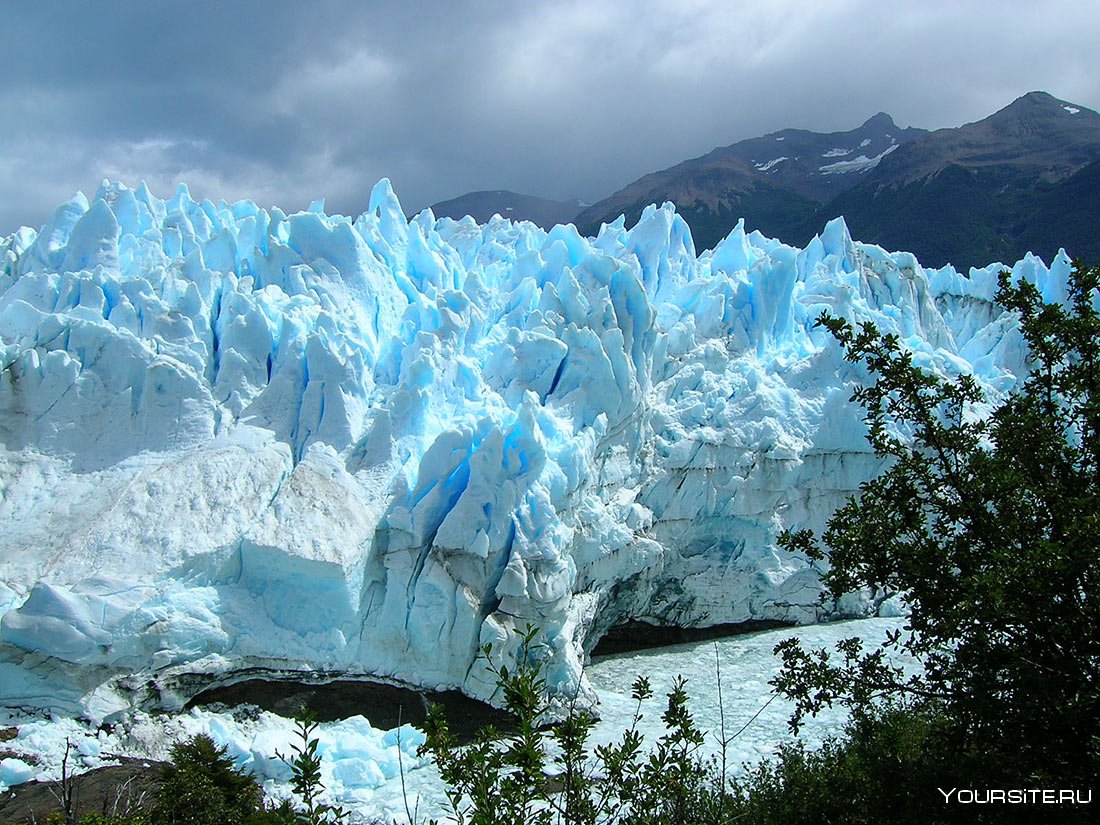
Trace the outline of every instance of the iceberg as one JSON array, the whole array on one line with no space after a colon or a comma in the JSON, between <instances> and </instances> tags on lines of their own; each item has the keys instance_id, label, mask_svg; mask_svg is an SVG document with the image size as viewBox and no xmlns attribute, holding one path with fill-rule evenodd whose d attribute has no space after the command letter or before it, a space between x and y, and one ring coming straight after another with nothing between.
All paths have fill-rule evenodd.
<instances>
[{"instance_id":1,"label":"iceberg","mask_svg":"<svg viewBox=\"0 0 1100 825\"><path fill-rule=\"evenodd\" d=\"M0 245L0 706L106 719L137 709L179 709L201 688L247 673L369 676L493 700L496 682L478 651L488 642L504 657L517 653L517 629L537 625L550 689L591 701L584 658L604 633L625 621L692 627L766 620L797 624L880 611L872 597L830 608L818 605L820 568L775 547L784 527L816 529L879 468L849 393L863 375L813 323L823 310L893 332L928 366L946 375L973 373L992 395L1010 390L1024 372L1026 354L1015 320L991 301L1000 268L924 270L913 256L855 242L839 218L800 251L738 226L715 249L699 253L674 205L650 206L629 231L621 218L587 239L569 224L545 231L527 222L404 216L389 182L382 180L359 218L325 214L321 201L295 215L242 202L195 201L183 185L168 200L106 180L92 199L77 194L39 232L23 227ZM1063 298L1070 263L1063 251L1049 266L1031 255L1012 268L1052 299Z\"/></svg>"}]
</instances>

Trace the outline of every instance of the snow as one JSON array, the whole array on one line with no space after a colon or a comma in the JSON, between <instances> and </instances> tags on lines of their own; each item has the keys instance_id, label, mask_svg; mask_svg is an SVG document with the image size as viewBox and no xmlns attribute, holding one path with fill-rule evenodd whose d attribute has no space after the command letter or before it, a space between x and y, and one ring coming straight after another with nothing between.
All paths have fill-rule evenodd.
<instances>
[{"instance_id":1,"label":"snow","mask_svg":"<svg viewBox=\"0 0 1100 825\"><path fill-rule=\"evenodd\" d=\"M870 145L872 141L869 139L863 139L860 144L860 148L864 148Z\"/></svg>"},{"instance_id":2,"label":"snow","mask_svg":"<svg viewBox=\"0 0 1100 825\"><path fill-rule=\"evenodd\" d=\"M731 774L776 752L781 743L792 740L785 725L793 708L784 700L773 699L768 684L779 664L771 649L782 639L796 635L808 646L831 646L844 637L859 636L869 644L880 644L890 630L905 626L901 619L872 619L758 633L601 658L588 665L587 673L598 694L600 720L590 739L592 745L616 741L630 724L637 706L630 696L630 686L639 674L648 677L656 695L642 706L643 718L639 728L650 746L664 733L660 719L666 694L678 674L686 677L690 711L706 737L699 755L706 758L719 756L723 717L726 737L745 727L727 748L726 758ZM67 740L76 748L70 762L79 770L111 764L113 755L164 760L172 743L204 732L225 748L236 765L258 776L269 796L290 798L290 770L275 754L289 754L297 741L293 721L268 712L245 708L218 712L198 708L184 714L131 714L105 730L71 719L0 718L0 724L18 726L18 736L4 745L17 754L34 754L41 761L36 766L15 756L0 761L0 789L31 779L57 780ZM442 782L430 758L415 755L425 736L409 724L387 731L374 728L361 716L320 724L317 734L326 798L353 811L355 821L405 821L405 798L424 820L445 817L448 811ZM840 731L845 715L833 709L807 720L801 737L811 746ZM719 672L722 686L721 706L717 689Z\"/></svg>"},{"instance_id":3,"label":"snow","mask_svg":"<svg viewBox=\"0 0 1100 825\"><path fill-rule=\"evenodd\" d=\"M773 159L766 162L754 164L756 169L762 172L767 172L781 162L788 160L789 159L785 156Z\"/></svg>"},{"instance_id":4,"label":"snow","mask_svg":"<svg viewBox=\"0 0 1100 825\"><path fill-rule=\"evenodd\" d=\"M1078 114L1081 110L1079 108L1067 105L1064 105L1062 108L1072 115Z\"/></svg>"},{"instance_id":5,"label":"snow","mask_svg":"<svg viewBox=\"0 0 1100 825\"><path fill-rule=\"evenodd\" d=\"M897 143L893 143L887 149L871 158L861 154L852 160L840 161L819 167L818 171L824 175L837 174L844 174L852 172L862 173L874 168L887 155L894 151L897 147Z\"/></svg>"},{"instance_id":6,"label":"snow","mask_svg":"<svg viewBox=\"0 0 1100 825\"><path fill-rule=\"evenodd\" d=\"M807 623L831 617L818 606L818 569L777 549L775 538L786 527L816 529L878 468L849 397L861 375L814 322L823 309L897 333L924 363L948 375L971 369L991 393L1009 390L1023 370L1022 342L1013 322L990 301L999 268L924 270L913 256L855 242L839 218L800 251L738 225L715 249L700 253L672 204L648 207L631 230L621 218L587 239L569 225L545 231L527 222L436 219L428 209L408 221L388 181L381 181L361 217L328 216L321 201L292 216L251 202L196 202L182 184L169 200L113 182L61 205L40 232L24 228L0 244L0 706L100 720L183 706L195 691L241 672L366 674L493 699L496 686L476 653L485 642L514 653L516 627L536 624L551 652L546 671L553 689L595 701L583 656L611 626L628 621L699 626L755 619ZM1070 262L1063 252L1048 266L1030 255L1012 269L1052 298L1064 297Z\"/></svg>"},{"instance_id":7,"label":"snow","mask_svg":"<svg viewBox=\"0 0 1100 825\"><path fill-rule=\"evenodd\" d=\"M849 155L854 150L839 148L833 148L822 154L822 157L830 158L833 157L841 157ZM869 143L869 141L865 140L862 145Z\"/></svg>"}]
</instances>

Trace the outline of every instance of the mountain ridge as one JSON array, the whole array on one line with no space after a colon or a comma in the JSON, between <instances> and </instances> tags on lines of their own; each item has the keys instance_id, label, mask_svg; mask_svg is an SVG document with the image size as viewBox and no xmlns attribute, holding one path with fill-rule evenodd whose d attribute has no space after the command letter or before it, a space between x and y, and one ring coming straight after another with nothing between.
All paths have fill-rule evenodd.
<instances>
[{"instance_id":1,"label":"mountain ridge","mask_svg":"<svg viewBox=\"0 0 1100 825\"><path fill-rule=\"evenodd\" d=\"M1063 247L1076 257L1100 260L1100 242L1085 217L1100 192L1100 177L1082 173L1100 160L1100 113L1041 92L1030 92L984 119L955 128L936 130L890 154L866 180L837 196L818 213L784 229L783 241L796 244L810 239L824 222L843 214L853 234L889 248L913 250L926 265L982 265L991 260L1009 261L1032 251L1049 260Z\"/></svg>"},{"instance_id":2,"label":"mountain ridge","mask_svg":"<svg viewBox=\"0 0 1100 825\"><path fill-rule=\"evenodd\" d=\"M517 193L509 190L479 190L433 204L429 207L436 217L449 217L458 221L469 214L480 224L486 223L495 215L516 220L528 220L547 231L557 224L571 223L582 208L580 201L560 201Z\"/></svg>"},{"instance_id":3,"label":"mountain ridge","mask_svg":"<svg viewBox=\"0 0 1100 825\"><path fill-rule=\"evenodd\" d=\"M926 130L897 127L890 115L880 112L852 131L820 133L799 129L785 129L734 143L641 178L576 215L579 230L594 235L602 224L624 213L628 223L635 221L647 204L672 201L691 226L697 247L710 248L724 237L740 217L746 217L747 228L769 233L773 227L810 219L822 204L854 185L897 147L919 138Z\"/></svg>"},{"instance_id":4,"label":"mountain ridge","mask_svg":"<svg viewBox=\"0 0 1100 825\"><path fill-rule=\"evenodd\" d=\"M985 118L958 126L930 131L914 127L900 128L887 112L878 112L853 130L825 133L789 128L730 144L643 176L588 207L499 190L471 193L432 205L435 215L459 218L469 213L482 223L495 213L543 226L571 222L590 237L623 214L627 226L635 224L648 205L672 201L690 226L697 249L714 248L744 217L747 228L796 246L805 245L832 218L844 216L854 235L889 248L911 250L926 264L982 265L991 260L1017 260L1031 250L1049 260L1062 246L1078 257L1100 260L1100 243L1089 220L1100 188L1097 175L1083 172L1100 158L1100 113L1041 91L1030 91Z\"/></svg>"}]
</instances>

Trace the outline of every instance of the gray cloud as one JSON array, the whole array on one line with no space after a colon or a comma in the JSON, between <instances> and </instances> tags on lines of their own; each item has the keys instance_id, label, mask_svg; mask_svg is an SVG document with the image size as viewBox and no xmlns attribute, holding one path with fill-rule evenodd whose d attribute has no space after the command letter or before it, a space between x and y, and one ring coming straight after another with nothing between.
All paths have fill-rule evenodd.
<instances>
[{"instance_id":1,"label":"gray cloud","mask_svg":"<svg viewBox=\"0 0 1100 825\"><path fill-rule=\"evenodd\" d=\"M903 124L937 128L979 119L1035 88L1092 108L1100 108L1100 67L1092 57L1100 30L1100 7L1082 2L910 2L766 0L491 2L337 2L49 3L22 6L6 15L5 71L0 77L0 232L43 223L52 209L80 188L90 194L104 176L136 185L142 178L165 197L184 179L197 197L243 198L296 210L323 195L331 212L359 213L378 177L390 176L407 209L479 188L507 188L548 197L598 199L643 174L744 138L791 126L823 131L850 129L881 109Z\"/></svg>"}]
</instances>

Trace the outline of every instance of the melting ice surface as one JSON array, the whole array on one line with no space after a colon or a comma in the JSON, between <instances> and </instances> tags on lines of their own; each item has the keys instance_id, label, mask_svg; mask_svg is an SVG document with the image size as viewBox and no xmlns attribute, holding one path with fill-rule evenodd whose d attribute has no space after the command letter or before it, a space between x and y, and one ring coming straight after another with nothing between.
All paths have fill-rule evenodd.
<instances>
[{"instance_id":1,"label":"melting ice surface","mask_svg":"<svg viewBox=\"0 0 1100 825\"><path fill-rule=\"evenodd\" d=\"M90 202L82 194L60 207L40 232L23 229L0 243L0 704L102 720L140 708L177 708L200 687L241 669L371 675L491 698L495 684L476 651L486 642L507 656L528 622L542 628L551 687L595 699L580 663L602 633L623 620L698 626L763 618L803 624L820 619L817 570L776 548L775 537L786 526L817 528L877 468L849 393L860 378L814 321L824 309L897 333L923 364L949 375L972 371L992 394L1011 388L1022 370L1021 335L992 302L999 268L923 270L913 256L853 242L842 220L833 221L801 251L738 227L712 251L697 254L687 226L670 205L648 208L631 231L619 219L592 240L563 225L546 232L528 223L436 220L428 210L407 221L387 180L380 182L360 217L327 216L321 203L292 216L251 203L194 202L184 186L169 200L106 182ZM1049 267L1030 255L1012 269L1052 299L1062 298L1070 263L1063 252ZM854 601L843 608L854 616L889 612L893 605Z\"/></svg>"}]
</instances>

